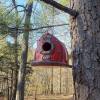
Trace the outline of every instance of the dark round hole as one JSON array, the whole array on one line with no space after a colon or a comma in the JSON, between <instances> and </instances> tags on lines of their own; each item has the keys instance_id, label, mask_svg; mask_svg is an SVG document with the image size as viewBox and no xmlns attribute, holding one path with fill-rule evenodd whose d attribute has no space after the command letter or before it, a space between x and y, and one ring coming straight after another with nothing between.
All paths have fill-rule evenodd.
<instances>
[{"instance_id":1,"label":"dark round hole","mask_svg":"<svg viewBox=\"0 0 100 100\"><path fill-rule=\"evenodd\" d=\"M49 51L51 48L51 44L47 42L45 42L42 47L44 51Z\"/></svg>"}]
</instances>

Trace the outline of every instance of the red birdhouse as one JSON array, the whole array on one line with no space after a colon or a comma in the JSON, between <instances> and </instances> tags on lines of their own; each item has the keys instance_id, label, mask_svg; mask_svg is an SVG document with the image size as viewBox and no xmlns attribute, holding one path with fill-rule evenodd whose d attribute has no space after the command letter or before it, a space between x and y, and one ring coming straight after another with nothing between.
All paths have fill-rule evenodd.
<instances>
[{"instance_id":1,"label":"red birdhouse","mask_svg":"<svg viewBox=\"0 0 100 100\"><path fill-rule=\"evenodd\" d=\"M46 33L41 37L40 38L37 42L37 47L35 52L34 59L32 63L33 66L67 66L68 64L68 53L66 48L64 44L61 42L55 37L51 34L47 33Z\"/></svg>"}]
</instances>

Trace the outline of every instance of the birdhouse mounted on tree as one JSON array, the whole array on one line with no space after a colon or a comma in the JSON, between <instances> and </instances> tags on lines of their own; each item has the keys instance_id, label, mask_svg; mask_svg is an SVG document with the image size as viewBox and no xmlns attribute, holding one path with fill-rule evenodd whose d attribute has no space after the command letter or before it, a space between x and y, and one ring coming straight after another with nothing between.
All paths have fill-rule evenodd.
<instances>
[{"instance_id":1,"label":"birdhouse mounted on tree","mask_svg":"<svg viewBox=\"0 0 100 100\"><path fill-rule=\"evenodd\" d=\"M51 34L47 33L46 33L41 37L40 38L37 42L37 47L35 52L34 59L32 62L32 66L67 66L68 64L68 53L66 48L64 44L61 42L55 37Z\"/></svg>"}]
</instances>

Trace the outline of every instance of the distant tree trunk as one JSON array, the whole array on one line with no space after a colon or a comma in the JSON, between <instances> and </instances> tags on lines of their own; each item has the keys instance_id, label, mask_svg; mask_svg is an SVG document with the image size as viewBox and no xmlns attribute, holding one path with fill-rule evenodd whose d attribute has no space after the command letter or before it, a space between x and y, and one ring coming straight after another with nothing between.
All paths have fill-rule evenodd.
<instances>
[{"instance_id":1,"label":"distant tree trunk","mask_svg":"<svg viewBox=\"0 0 100 100\"><path fill-rule=\"evenodd\" d=\"M6 93L7 91L7 100L10 100L10 96L9 93L10 95L9 88L9 77L7 72L7 78L6 83L7 87L6 85L7 89Z\"/></svg>"},{"instance_id":2,"label":"distant tree trunk","mask_svg":"<svg viewBox=\"0 0 100 100\"><path fill-rule=\"evenodd\" d=\"M10 100L13 100L11 99L13 95L12 96L13 92L13 69L11 69L11 80L10 93Z\"/></svg>"},{"instance_id":3,"label":"distant tree trunk","mask_svg":"<svg viewBox=\"0 0 100 100\"><path fill-rule=\"evenodd\" d=\"M18 41L17 42L18 35L18 30L17 28L16 31L14 35L15 43L14 49L15 57L15 70L12 72L14 73L13 78L13 88L12 93L13 91L11 100L15 100L17 88L17 86L18 78L17 80L18 75L18 71L19 67L18 62L18 43L17 45ZM18 22L16 22L16 27L18 28ZM18 18L18 13L16 14L17 16Z\"/></svg>"},{"instance_id":4,"label":"distant tree trunk","mask_svg":"<svg viewBox=\"0 0 100 100\"><path fill-rule=\"evenodd\" d=\"M25 80L26 67L27 61L28 48L28 44L29 34L30 22L32 10L33 2L29 3L27 3L27 9L25 19L25 27L24 25L25 31L23 35L23 39L22 50L22 59L21 57L22 61L22 62L19 69L18 78L17 92L16 96L16 100L24 100L24 94Z\"/></svg>"},{"instance_id":5,"label":"distant tree trunk","mask_svg":"<svg viewBox=\"0 0 100 100\"><path fill-rule=\"evenodd\" d=\"M14 73L13 80L13 89L12 93L13 91L11 100L15 100L16 96L17 86L18 79L17 78L18 75L17 68Z\"/></svg>"},{"instance_id":6,"label":"distant tree trunk","mask_svg":"<svg viewBox=\"0 0 100 100\"><path fill-rule=\"evenodd\" d=\"M71 20L71 33L72 39L73 57L73 75L75 91L75 100L100 100L100 0L71 0L71 7L79 12L79 14L77 17L77 18L72 17Z\"/></svg>"},{"instance_id":7,"label":"distant tree trunk","mask_svg":"<svg viewBox=\"0 0 100 100\"><path fill-rule=\"evenodd\" d=\"M62 92L62 75L61 70L62 72L61 67L60 65L60 67L60 95Z\"/></svg>"},{"instance_id":8,"label":"distant tree trunk","mask_svg":"<svg viewBox=\"0 0 100 100\"><path fill-rule=\"evenodd\" d=\"M51 78L52 76L51 83L51 93L52 95L54 91L53 90L53 67L52 65L51 74Z\"/></svg>"},{"instance_id":9,"label":"distant tree trunk","mask_svg":"<svg viewBox=\"0 0 100 100\"><path fill-rule=\"evenodd\" d=\"M13 87L11 100L15 100L16 98L17 86L18 78L17 80L18 75L18 71L19 67L18 62L18 40L17 42L18 38L18 26L19 28L18 22L18 18L16 21L16 32L12 34L14 34L15 45L14 46L15 60L15 67L16 67L14 71L12 72L14 73L13 78ZM20 17L18 15L18 10L16 4L16 0L12 0L13 6L15 7L16 17L16 18Z\"/></svg>"}]
</instances>

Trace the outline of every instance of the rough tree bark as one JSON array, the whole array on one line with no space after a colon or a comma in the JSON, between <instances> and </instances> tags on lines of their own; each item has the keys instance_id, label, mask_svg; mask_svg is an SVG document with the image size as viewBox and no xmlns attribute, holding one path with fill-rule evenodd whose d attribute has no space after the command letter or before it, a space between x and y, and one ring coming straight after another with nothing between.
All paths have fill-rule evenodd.
<instances>
[{"instance_id":1,"label":"rough tree bark","mask_svg":"<svg viewBox=\"0 0 100 100\"><path fill-rule=\"evenodd\" d=\"M79 14L76 19L72 17L71 20L71 33L72 39L73 57L73 71L75 91L75 100L100 100L100 0L71 0L71 7L79 12Z\"/></svg>"},{"instance_id":2,"label":"rough tree bark","mask_svg":"<svg viewBox=\"0 0 100 100\"><path fill-rule=\"evenodd\" d=\"M25 25L24 26L25 30L23 36L22 52L22 53L21 57L22 56L21 60L22 58L22 62L19 69L18 78L17 92L16 95L16 100L24 100L24 94L25 80L26 67L27 61L28 47L29 32L30 24L31 17L32 11L33 2L29 2L31 3L27 3L27 9L25 19Z\"/></svg>"}]
</instances>

